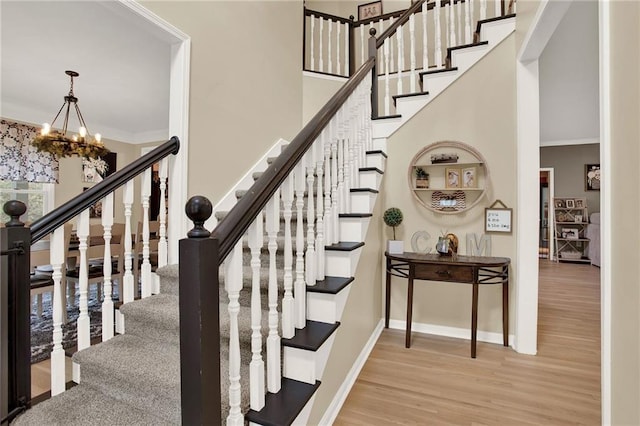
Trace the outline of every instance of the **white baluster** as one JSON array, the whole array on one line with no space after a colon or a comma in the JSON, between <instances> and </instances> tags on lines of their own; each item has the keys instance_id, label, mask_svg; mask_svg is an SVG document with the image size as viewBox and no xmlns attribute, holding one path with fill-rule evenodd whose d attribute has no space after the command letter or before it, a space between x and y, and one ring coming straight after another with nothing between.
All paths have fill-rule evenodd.
<instances>
[{"instance_id":1,"label":"white baluster","mask_svg":"<svg viewBox=\"0 0 640 426\"><path fill-rule=\"evenodd\" d=\"M316 215L314 203L314 177L316 162L315 150L313 146L306 154L307 180L307 189L308 193L307 200L307 242L305 257L305 280L307 285L314 286L316 283L316 273L315 224L315 215ZM302 315L306 323L305 312L298 312L298 315ZM320 142L316 139L314 146Z\"/></svg>"},{"instance_id":2,"label":"white baluster","mask_svg":"<svg viewBox=\"0 0 640 426\"><path fill-rule=\"evenodd\" d=\"M466 0L464 4L465 20L465 44L469 44L472 43L471 26L471 19L470 12L471 4L471 0Z\"/></svg>"},{"instance_id":3,"label":"white baluster","mask_svg":"<svg viewBox=\"0 0 640 426\"><path fill-rule=\"evenodd\" d=\"M103 292L102 315L102 342L106 341L112 338L114 334L114 307L112 297L112 283L111 240L111 229L113 224L114 202L114 193L110 193L103 200L102 220L104 244L103 271Z\"/></svg>"},{"instance_id":4,"label":"white baluster","mask_svg":"<svg viewBox=\"0 0 640 426\"><path fill-rule=\"evenodd\" d=\"M472 26L475 21L475 1L477 0L467 0L469 2L470 14L470 18L471 24ZM473 38L473 33L472 36Z\"/></svg>"},{"instance_id":5,"label":"white baluster","mask_svg":"<svg viewBox=\"0 0 640 426\"><path fill-rule=\"evenodd\" d=\"M263 215L261 211L249 228L248 235L248 243L251 253L252 284L251 295L251 322L252 334L251 341L252 359L250 365L250 406L252 410L259 411L265 406L265 383L264 374L265 370L264 363L261 352L262 348L261 320L262 314L260 286L260 270L261 266L260 257L260 252L263 245Z\"/></svg>"},{"instance_id":6,"label":"white baluster","mask_svg":"<svg viewBox=\"0 0 640 426\"><path fill-rule=\"evenodd\" d=\"M90 346L90 318L88 314L88 299L87 295L88 289L88 272L87 243L89 233L90 213L89 208L78 215L76 226L76 233L79 243L79 316L77 322L78 350L84 349Z\"/></svg>"},{"instance_id":7,"label":"white baluster","mask_svg":"<svg viewBox=\"0 0 640 426\"><path fill-rule=\"evenodd\" d=\"M279 192L278 190L271 200L267 203L266 210L266 221L265 226L268 239L269 263L268 300L269 308L268 321L269 327L269 331L267 339L267 388L269 392L274 393L280 392L281 384L281 374L280 337L278 333L278 290L276 261L277 245L277 235L279 227Z\"/></svg>"},{"instance_id":8,"label":"white baluster","mask_svg":"<svg viewBox=\"0 0 640 426\"><path fill-rule=\"evenodd\" d=\"M149 210L151 187L151 169L149 168L142 174L141 187L141 194L143 211L142 212L142 223L143 227L142 234L142 252L141 277L141 294L142 298L149 297L152 293L152 282L150 258L149 235Z\"/></svg>"},{"instance_id":9,"label":"white baluster","mask_svg":"<svg viewBox=\"0 0 640 426\"><path fill-rule=\"evenodd\" d=\"M359 65L363 64L365 60L365 50L367 50L365 44L365 31L366 29L365 25L360 25L360 43L361 61Z\"/></svg>"},{"instance_id":10,"label":"white baluster","mask_svg":"<svg viewBox=\"0 0 640 426\"><path fill-rule=\"evenodd\" d=\"M320 25L319 32L320 30L319 43L319 70L320 72L324 72L324 62L323 41L324 33L324 18L320 18Z\"/></svg>"},{"instance_id":11,"label":"white baluster","mask_svg":"<svg viewBox=\"0 0 640 426\"><path fill-rule=\"evenodd\" d=\"M51 234L50 241L50 260L53 271L52 276L54 286L52 306L53 336L53 348L51 354L51 395L53 396L61 393L65 391L66 376L65 353L62 344L63 333L62 332L62 326L64 314L62 309L66 309L66 303L63 303L62 292L62 265L65 261L64 256L64 246L65 242L64 233L64 226L58 228Z\"/></svg>"},{"instance_id":12,"label":"white baluster","mask_svg":"<svg viewBox=\"0 0 640 426\"><path fill-rule=\"evenodd\" d=\"M450 38L450 42L449 47L453 47L457 45L456 28L455 14L454 5L454 0L450 0L448 9L449 11L450 25L449 23Z\"/></svg>"},{"instance_id":13,"label":"white baluster","mask_svg":"<svg viewBox=\"0 0 640 426\"><path fill-rule=\"evenodd\" d=\"M346 131L342 131L338 139L337 144L338 169L337 184L337 210L335 219L337 226L339 219L337 214L345 213L344 208L344 166L345 168L344 145L346 136L345 135ZM344 118L344 116L340 127L346 127L346 123Z\"/></svg>"},{"instance_id":14,"label":"white baluster","mask_svg":"<svg viewBox=\"0 0 640 426\"><path fill-rule=\"evenodd\" d=\"M227 419L227 425L244 426L244 418L240 408L241 404L240 348L238 322L239 304L239 293L242 288L243 281L242 276L242 239L235 246L228 256L224 263L225 269L225 288L228 294L229 300L228 308L229 318L229 397L229 413Z\"/></svg>"},{"instance_id":15,"label":"white baluster","mask_svg":"<svg viewBox=\"0 0 640 426\"><path fill-rule=\"evenodd\" d=\"M166 194L168 176L169 162L169 158L165 158L160 161L159 168L160 190L159 228L158 237L159 237L158 244L158 267L166 266L168 263L168 253L167 230L167 217ZM159 292L159 287L156 291Z\"/></svg>"},{"instance_id":16,"label":"white baluster","mask_svg":"<svg viewBox=\"0 0 640 426\"><path fill-rule=\"evenodd\" d=\"M329 245L333 243L333 228L331 202L331 178L332 174L331 157L331 152L332 140L334 140L334 133L336 118L335 116L329 121L328 134L324 142L324 155L325 159L324 163L325 169L325 184L324 188L325 192L324 201L324 227L325 245ZM324 273L324 267L321 273Z\"/></svg>"},{"instance_id":17,"label":"white baluster","mask_svg":"<svg viewBox=\"0 0 640 426\"><path fill-rule=\"evenodd\" d=\"M411 14L409 22L410 36L410 87L411 93L416 93L416 60L415 37L415 14Z\"/></svg>"},{"instance_id":18,"label":"white baluster","mask_svg":"<svg viewBox=\"0 0 640 426\"><path fill-rule=\"evenodd\" d=\"M349 40L349 36L350 28L348 23L344 23L346 24L343 24L345 28L344 35L344 73L345 77L350 75L349 65L350 49Z\"/></svg>"},{"instance_id":19,"label":"white baluster","mask_svg":"<svg viewBox=\"0 0 640 426\"><path fill-rule=\"evenodd\" d=\"M461 18L463 5L459 0L456 6L455 6L457 18L457 36L456 40L459 45L463 44L462 29L463 29L462 24Z\"/></svg>"},{"instance_id":20,"label":"white baluster","mask_svg":"<svg viewBox=\"0 0 640 426\"><path fill-rule=\"evenodd\" d=\"M423 67L422 65L423 71L427 71L429 66L428 51L428 37L427 14L428 10L427 1L422 4L421 18L422 16L423 38Z\"/></svg>"},{"instance_id":21,"label":"white baluster","mask_svg":"<svg viewBox=\"0 0 640 426\"><path fill-rule=\"evenodd\" d=\"M338 143L340 136L340 121L339 117L336 121L336 132L331 141L331 204L331 220L332 230L331 235L332 237L331 244L339 243L339 233L338 210Z\"/></svg>"},{"instance_id":22,"label":"white baluster","mask_svg":"<svg viewBox=\"0 0 640 426\"><path fill-rule=\"evenodd\" d=\"M493 16L498 17L502 15L501 5L502 3L502 0L494 0L495 15Z\"/></svg>"},{"instance_id":23,"label":"white baluster","mask_svg":"<svg viewBox=\"0 0 640 426\"><path fill-rule=\"evenodd\" d=\"M488 0L480 0L480 20L482 20L486 19L487 1Z\"/></svg>"},{"instance_id":24,"label":"white baluster","mask_svg":"<svg viewBox=\"0 0 640 426\"><path fill-rule=\"evenodd\" d=\"M403 26L399 26L396 31L397 49L398 70L397 71L397 95L403 94L403 80L404 58L403 30Z\"/></svg>"},{"instance_id":25,"label":"white baluster","mask_svg":"<svg viewBox=\"0 0 640 426\"><path fill-rule=\"evenodd\" d=\"M333 22L332 20L328 20L328 38L327 42L328 56L328 71L329 73L333 73L333 68L332 47L332 38Z\"/></svg>"},{"instance_id":26,"label":"white baluster","mask_svg":"<svg viewBox=\"0 0 640 426\"><path fill-rule=\"evenodd\" d=\"M435 42L434 60L435 66L444 66L444 59L442 53L441 28L440 22L441 4L441 0L435 0L435 5L433 9L434 13Z\"/></svg>"},{"instance_id":27,"label":"white baluster","mask_svg":"<svg viewBox=\"0 0 640 426\"><path fill-rule=\"evenodd\" d=\"M294 175L294 180L296 200L296 271L294 286L294 295L296 307L294 317L295 328L305 328L305 323L304 318L306 311L306 286L304 269L305 265L304 260L304 233L303 220L304 194L306 182L305 169L305 161L303 160L296 165Z\"/></svg>"},{"instance_id":28,"label":"white baluster","mask_svg":"<svg viewBox=\"0 0 640 426\"><path fill-rule=\"evenodd\" d=\"M390 49L389 53L390 57L390 68L391 72L393 72L398 71L396 70L394 61L395 59L394 47L394 43L390 40ZM390 19L390 26L392 26L394 22L394 18L392 16ZM395 34L395 33L388 38L392 39Z\"/></svg>"},{"instance_id":29,"label":"white baluster","mask_svg":"<svg viewBox=\"0 0 640 426\"><path fill-rule=\"evenodd\" d=\"M316 142L314 146L316 150L317 197L316 220L317 225L316 244L316 280L324 280L325 252L324 247L325 243L324 230L324 195L323 190L324 168L325 160L324 156L327 128L322 131L320 140Z\"/></svg>"},{"instance_id":30,"label":"white baluster","mask_svg":"<svg viewBox=\"0 0 640 426\"><path fill-rule=\"evenodd\" d=\"M336 21L336 56L337 60L336 67L336 74L340 75L341 71L341 57L340 53L341 35L341 28L342 24L340 22Z\"/></svg>"},{"instance_id":31,"label":"white baluster","mask_svg":"<svg viewBox=\"0 0 640 426\"><path fill-rule=\"evenodd\" d=\"M315 47L314 39L315 37L315 17L312 13L310 16L310 29L311 33L310 40L310 69L315 72L315 51L314 53Z\"/></svg>"},{"instance_id":32,"label":"white baluster","mask_svg":"<svg viewBox=\"0 0 640 426\"><path fill-rule=\"evenodd\" d=\"M343 181L341 197L342 204L341 213L350 213L350 192L352 175L354 167L353 150L354 129L352 115L352 106L348 111L347 130L345 133L345 138L342 146L344 151L343 156L344 161L343 174Z\"/></svg>"},{"instance_id":33,"label":"white baluster","mask_svg":"<svg viewBox=\"0 0 640 426\"><path fill-rule=\"evenodd\" d=\"M283 282L284 292L282 304L282 338L292 338L295 332L294 323L294 312L293 281L293 275L292 271L293 265L293 254L291 225L293 194L293 177L291 174L284 182L281 187L280 192L283 206L284 228L284 275Z\"/></svg>"},{"instance_id":34,"label":"white baluster","mask_svg":"<svg viewBox=\"0 0 640 426\"><path fill-rule=\"evenodd\" d=\"M383 46L384 55L385 85L385 95L384 99L385 113L386 117L390 115L391 98L390 97L390 79L389 75L390 61L390 51L389 47L390 43L390 38L385 38Z\"/></svg>"},{"instance_id":35,"label":"white baluster","mask_svg":"<svg viewBox=\"0 0 640 426\"><path fill-rule=\"evenodd\" d=\"M124 304L134 300L134 291L133 260L131 234L132 234L131 223L132 206L134 198L134 181L130 180L125 184L123 192L123 201L125 212L125 228L123 237L124 239L124 244L125 270L121 288Z\"/></svg>"}]
</instances>

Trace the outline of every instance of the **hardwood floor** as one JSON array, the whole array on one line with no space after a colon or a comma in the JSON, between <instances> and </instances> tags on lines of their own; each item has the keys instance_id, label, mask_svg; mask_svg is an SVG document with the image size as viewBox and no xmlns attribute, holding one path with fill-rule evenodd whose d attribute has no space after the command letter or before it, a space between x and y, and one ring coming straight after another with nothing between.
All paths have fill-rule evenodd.
<instances>
[{"instance_id":1,"label":"hardwood floor","mask_svg":"<svg viewBox=\"0 0 640 426\"><path fill-rule=\"evenodd\" d=\"M570 424L597 425L601 424L600 364L600 269L586 264L556 263L540 260L538 351L536 356L523 355L499 345L478 342L477 359L469 358L469 341L414 333L411 349L404 349L404 331L385 330L373 350L334 424L339 425L541 425L565 425Z\"/></svg>"}]
</instances>

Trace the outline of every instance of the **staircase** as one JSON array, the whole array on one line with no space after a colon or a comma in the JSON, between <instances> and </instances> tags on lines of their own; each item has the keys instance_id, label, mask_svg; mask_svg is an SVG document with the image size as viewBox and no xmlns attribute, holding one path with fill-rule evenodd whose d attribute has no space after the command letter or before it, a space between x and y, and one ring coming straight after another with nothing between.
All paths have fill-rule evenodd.
<instances>
[{"instance_id":1,"label":"staircase","mask_svg":"<svg viewBox=\"0 0 640 426\"><path fill-rule=\"evenodd\" d=\"M278 193L249 229L241 244L241 291L228 275L229 269L221 270L219 296L222 405L221 423L240 424L246 422L268 425L306 424L341 321L351 288L357 281L355 274L384 173L386 139L515 30L514 15L478 21L474 43L447 49L447 67L420 72L420 87L416 92L393 96L395 113L379 117L365 125L371 111L366 107L369 91L360 84L350 110L344 108L323 123L327 130L317 134L315 143L284 182ZM181 420L180 355L179 298L179 273L177 264L159 268L160 294L121 305L125 333L76 353L72 361L79 366L79 384L55 397L36 405L13 421L15 425L63 424L179 424ZM295 329L291 335L283 331L279 341L278 354L262 355L273 337L273 318L277 318L276 330ZM239 185L234 191L240 201L246 196L248 188ZM215 219L224 223L226 212L215 211ZM237 344L242 362L236 364L233 353ZM283 378L275 386L272 376L281 372ZM307 272L308 259L313 259L314 272ZM386 80L379 80L380 93L384 93ZM263 405L259 401L265 387L268 391ZM268 178L256 173L254 179ZM359 142L349 145L348 138ZM256 305L261 313L256 317ZM302 280L304 289L297 287Z\"/></svg>"}]
</instances>

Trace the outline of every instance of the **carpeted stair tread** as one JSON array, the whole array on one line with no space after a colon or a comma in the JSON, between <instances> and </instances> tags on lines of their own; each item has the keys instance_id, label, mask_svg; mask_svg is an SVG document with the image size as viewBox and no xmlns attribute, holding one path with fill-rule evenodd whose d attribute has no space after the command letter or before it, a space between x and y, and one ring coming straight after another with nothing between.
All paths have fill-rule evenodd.
<instances>
[{"instance_id":1,"label":"carpeted stair tread","mask_svg":"<svg viewBox=\"0 0 640 426\"><path fill-rule=\"evenodd\" d=\"M166 421L180 423L180 365L179 346L141 338L136 336L124 334L116 336L107 341L78 352L73 357L73 361L80 364L81 383L86 384L113 398L120 399L137 408L151 411Z\"/></svg>"},{"instance_id":2,"label":"carpeted stair tread","mask_svg":"<svg viewBox=\"0 0 640 426\"><path fill-rule=\"evenodd\" d=\"M44 425L77 426L93 425L98 426L129 425L147 426L168 425L172 423L129 405L119 399L111 398L89 386L78 385L60 395L38 404L17 418L12 424L18 426L40 426Z\"/></svg>"},{"instance_id":3,"label":"carpeted stair tread","mask_svg":"<svg viewBox=\"0 0 640 426\"><path fill-rule=\"evenodd\" d=\"M179 274L179 269L178 264L172 264L157 268L156 273L160 279L160 294L169 294L177 296L179 295L179 286L178 282Z\"/></svg>"},{"instance_id":4,"label":"carpeted stair tread","mask_svg":"<svg viewBox=\"0 0 640 426\"><path fill-rule=\"evenodd\" d=\"M120 307L120 311L125 317L125 333L147 339L176 344L179 344L179 305L178 296L167 294L160 294L124 304Z\"/></svg>"}]
</instances>

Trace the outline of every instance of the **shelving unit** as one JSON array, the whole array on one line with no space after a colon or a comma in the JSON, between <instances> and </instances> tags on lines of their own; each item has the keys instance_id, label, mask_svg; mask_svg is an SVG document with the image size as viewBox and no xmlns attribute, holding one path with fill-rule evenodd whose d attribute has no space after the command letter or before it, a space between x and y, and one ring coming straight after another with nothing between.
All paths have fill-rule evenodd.
<instances>
[{"instance_id":1,"label":"shelving unit","mask_svg":"<svg viewBox=\"0 0 640 426\"><path fill-rule=\"evenodd\" d=\"M588 224L588 212L585 198L558 197L554 199L554 227L556 260L566 262L590 262L588 255L589 238L585 237L586 228Z\"/></svg>"},{"instance_id":2,"label":"shelving unit","mask_svg":"<svg viewBox=\"0 0 640 426\"><path fill-rule=\"evenodd\" d=\"M445 141L428 145L415 155L408 169L408 184L416 200L424 207L432 211L443 214L455 214L463 212L475 206L485 195L489 180L489 171L483 157L475 148L460 142ZM428 175L428 182L417 182L417 169L423 169Z\"/></svg>"}]
</instances>

